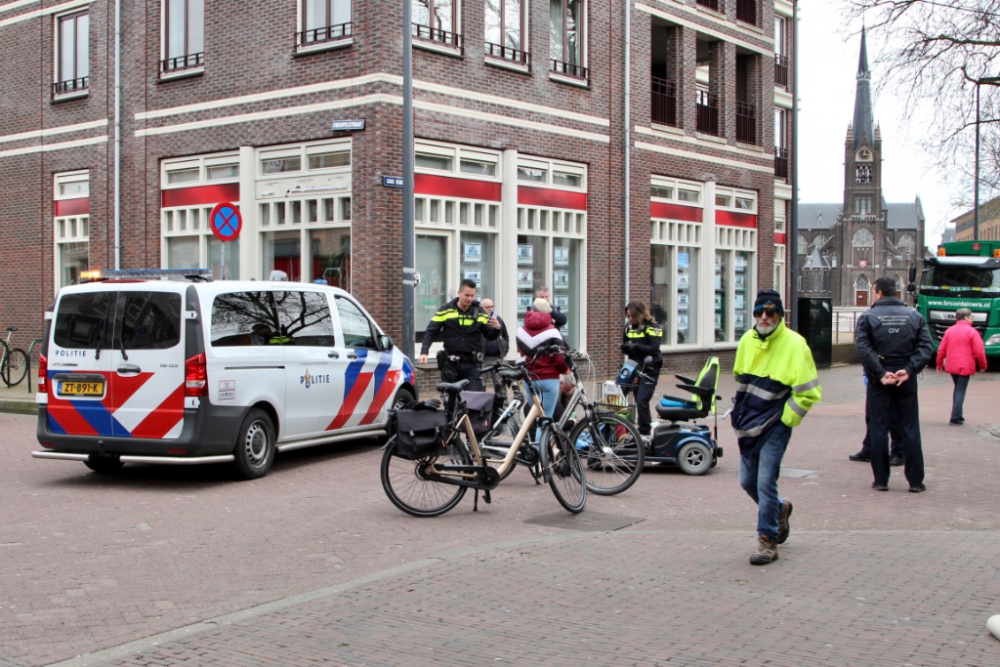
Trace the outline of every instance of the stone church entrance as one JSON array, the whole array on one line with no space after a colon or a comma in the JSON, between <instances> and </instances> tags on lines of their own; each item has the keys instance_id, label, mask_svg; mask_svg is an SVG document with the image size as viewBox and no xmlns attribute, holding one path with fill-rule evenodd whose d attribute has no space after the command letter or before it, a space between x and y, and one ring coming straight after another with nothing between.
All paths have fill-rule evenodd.
<instances>
[{"instance_id":1,"label":"stone church entrance","mask_svg":"<svg viewBox=\"0 0 1000 667\"><path fill-rule=\"evenodd\" d=\"M855 306L862 307L868 307L868 292L859 290L860 291L856 291L856 299Z\"/></svg>"}]
</instances>

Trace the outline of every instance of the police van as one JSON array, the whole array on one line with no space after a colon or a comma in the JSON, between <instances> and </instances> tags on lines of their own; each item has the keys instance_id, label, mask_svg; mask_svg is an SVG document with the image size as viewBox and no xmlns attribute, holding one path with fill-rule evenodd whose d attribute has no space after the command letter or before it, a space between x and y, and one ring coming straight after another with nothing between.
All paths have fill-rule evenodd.
<instances>
[{"instance_id":1,"label":"police van","mask_svg":"<svg viewBox=\"0 0 1000 667\"><path fill-rule=\"evenodd\" d=\"M385 433L389 410L416 398L413 366L349 292L321 285L263 281L211 281L207 270L107 271L101 280L62 289L46 319L46 333L40 358L37 437L42 449L31 454L36 458L80 461L97 472L112 472L126 463L198 464L231 462L239 476L249 479L265 475L277 452Z\"/></svg>"}]
</instances>

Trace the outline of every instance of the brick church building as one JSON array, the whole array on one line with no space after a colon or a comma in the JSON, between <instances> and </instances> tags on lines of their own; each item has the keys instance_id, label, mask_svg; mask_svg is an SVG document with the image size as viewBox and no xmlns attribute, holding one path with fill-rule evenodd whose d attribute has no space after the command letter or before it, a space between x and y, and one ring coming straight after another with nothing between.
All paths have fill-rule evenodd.
<instances>
[{"instance_id":1,"label":"brick church building","mask_svg":"<svg viewBox=\"0 0 1000 667\"><path fill-rule=\"evenodd\" d=\"M786 0L413 0L416 149L417 337L439 305L454 295L462 278L473 278L513 329L539 286L547 286L570 321L565 334L573 346L588 351L602 374L617 367L625 298L646 300L664 327L668 369L700 366L708 354L732 355L739 337L752 323L750 309L757 288L786 289L785 228L791 197L788 144L792 102L792 3ZM0 293L0 325L19 327L24 338L41 335L43 309L87 269L211 267L217 279L265 279L277 268L296 281L322 281L352 291L397 341L401 335L402 195L382 178L402 175L402 3L385 0L135 0L9 0L0 5L0 156L3 289ZM208 228L208 213L218 202L234 202L243 214L243 232L225 250ZM344 129L343 120L364 120L364 128Z\"/></svg>"},{"instance_id":2,"label":"brick church building","mask_svg":"<svg viewBox=\"0 0 1000 667\"><path fill-rule=\"evenodd\" d=\"M865 35L862 31L853 122L848 129L845 144L844 198L842 203L800 203L797 248L800 269L798 288L802 296L832 296L834 305L866 307L870 304L872 286L877 278L893 276L899 288L905 287L907 268L923 257L925 220L919 197L912 203L887 203L882 192L883 157L881 132L874 119Z\"/></svg>"}]
</instances>

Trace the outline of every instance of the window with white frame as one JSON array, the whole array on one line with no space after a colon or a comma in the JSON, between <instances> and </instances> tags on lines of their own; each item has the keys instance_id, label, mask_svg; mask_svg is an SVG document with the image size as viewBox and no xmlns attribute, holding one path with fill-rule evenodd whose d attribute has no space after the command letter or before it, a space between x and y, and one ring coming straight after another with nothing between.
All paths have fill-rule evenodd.
<instances>
[{"instance_id":1,"label":"window with white frame","mask_svg":"<svg viewBox=\"0 0 1000 667\"><path fill-rule=\"evenodd\" d=\"M476 283L478 297L498 300L500 251L501 205L499 201L466 195L459 186L452 193L440 195L420 194L415 195L416 267L421 279L416 288L416 343L420 344L431 318L440 306L454 297L462 280L469 279ZM417 141L415 147L415 166L417 174L424 174L499 183L501 176L501 156L499 152L438 142Z\"/></svg>"},{"instance_id":2,"label":"window with white frame","mask_svg":"<svg viewBox=\"0 0 1000 667\"><path fill-rule=\"evenodd\" d=\"M161 62L161 73L166 74L203 67L204 63L204 0L163 0L163 58Z\"/></svg>"},{"instance_id":3,"label":"window with white frame","mask_svg":"<svg viewBox=\"0 0 1000 667\"><path fill-rule=\"evenodd\" d=\"M236 185L238 190L240 167L238 153L221 153L209 155L165 160L161 163L161 189L164 194L164 202L173 204L161 207L161 266L168 268L191 268L210 267L216 280L240 278L240 238L223 244L211 231L209 215L217 202L201 203L201 198L191 198L200 203L185 203L183 196L170 196L193 192L187 189L210 185Z\"/></svg>"},{"instance_id":4,"label":"window with white frame","mask_svg":"<svg viewBox=\"0 0 1000 667\"><path fill-rule=\"evenodd\" d=\"M518 319L520 323L539 290L544 287L549 289L553 307L567 316L567 323L561 330L569 345L578 349L584 342L583 334L586 281L586 264L587 212L583 209L543 205L519 204L517 219L517 301ZM585 165L524 156L520 156L518 163L519 182L524 188L543 187L570 192L587 192L587 173Z\"/></svg>"},{"instance_id":5,"label":"window with white frame","mask_svg":"<svg viewBox=\"0 0 1000 667\"><path fill-rule=\"evenodd\" d=\"M54 253L55 289L79 283L81 272L89 270L89 171L85 170L56 174L54 180Z\"/></svg>"},{"instance_id":6,"label":"window with white frame","mask_svg":"<svg viewBox=\"0 0 1000 667\"><path fill-rule=\"evenodd\" d=\"M412 5L412 33L414 37L447 47L457 49L462 49L462 37L460 33L460 0L411 0Z\"/></svg>"},{"instance_id":7,"label":"window with white frame","mask_svg":"<svg viewBox=\"0 0 1000 667\"><path fill-rule=\"evenodd\" d=\"M350 38L352 34L352 0L301 0L301 16L298 46L325 45Z\"/></svg>"},{"instance_id":8,"label":"window with white frame","mask_svg":"<svg viewBox=\"0 0 1000 667\"><path fill-rule=\"evenodd\" d=\"M586 35L585 0L549 0L550 8L550 71L583 80L587 78L587 70L585 64L585 43Z\"/></svg>"},{"instance_id":9,"label":"window with white frame","mask_svg":"<svg viewBox=\"0 0 1000 667\"><path fill-rule=\"evenodd\" d=\"M257 230L259 237L261 276L266 279L275 271L285 272L289 280L325 284L348 290L352 287L351 236L352 202L352 145L350 139L344 139L262 149L256 151L256 180Z\"/></svg>"},{"instance_id":10,"label":"window with white frame","mask_svg":"<svg viewBox=\"0 0 1000 667\"><path fill-rule=\"evenodd\" d=\"M529 65L529 56L525 41L525 19L528 0L485 0L485 52L487 56Z\"/></svg>"},{"instance_id":11,"label":"window with white frame","mask_svg":"<svg viewBox=\"0 0 1000 667\"><path fill-rule=\"evenodd\" d=\"M715 226L714 316L713 321L715 342L728 343L737 342L744 332L752 326L752 303L754 299L756 279L756 265L757 229L720 224ZM716 192L716 210L755 215L757 211L757 192L717 187Z\"/></svg>"},{"instance_id":12,"label":"window with white frame","mask_svg":"<svg viewBox=\"0 0 1000 667\"><path fill-rule=\"evenodd\" d=\"M784 245L775 244L774 249L774 277L773 279L774 289L784 296L785 278L785 255L786 249Z\"/></svg>"},{"instance_id":13,"label":"window with white frame","mask_svg":"<svg viewBox=\"0 0 1000 667\"><path fill-rule=\"evenodd\" d=\"M56 17L56 48L55 81L53 85L53 94L56 97L83 93L89 89L89 11L77 11Z\"/></svg>"},{"instance_id":14,"label":"window with white frame","mask_svg":"<svg viewBox=\"0 0 1000 667\"><path fill-rule=\"evenodd\" d=\"M675 204L681 208L669 208L665 217L658 217L655 213L651 220L651 281L650 314L664 329L663 346L669 347L698 343L700 307L702 303L699 279L701 269L704 223L692 221L701 216L688 214L702 208L701 202L703 190L702 184L654 176L651 182L651 199L653 203Z\"/></svg>"}]
</instances>

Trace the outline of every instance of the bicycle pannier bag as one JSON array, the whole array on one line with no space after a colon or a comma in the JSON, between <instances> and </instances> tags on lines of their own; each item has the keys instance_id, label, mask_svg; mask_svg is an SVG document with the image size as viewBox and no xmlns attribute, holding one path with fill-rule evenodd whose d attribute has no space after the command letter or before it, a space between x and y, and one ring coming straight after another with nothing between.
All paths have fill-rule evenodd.
<instances>
[{"instance_id":1,"label":"bicycle pannier bag","mask_svg":"<svg viewBox=\"0 0 1000 667\"><path fill-rule=\"evenodd\" d=\"M415 410L402 409L395 412L398 444L397 452L400 456L410 458L421 458L443 454L446 450L444 443L444 428L448 421L444 410L415 409Z\"/></svg>"},{"instance_id":2,"label":"bicycle pannier bag","mask_svg":"<svg viewBox=\"0 0 1000 667\"><path fill-rule=\"evenodd\" d=\"M483 438L491 429L493 416L493 409L495 394L491 392L481 392L465 391L460 393L462 399L466 404L469 418L477 439Z\"/></svg>"}]
</instances>

